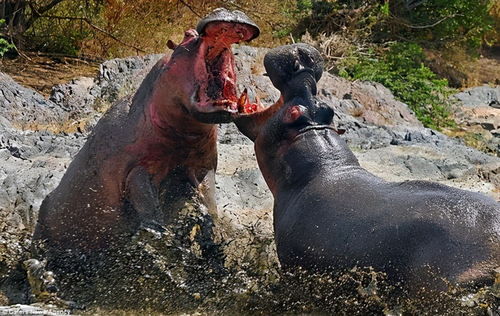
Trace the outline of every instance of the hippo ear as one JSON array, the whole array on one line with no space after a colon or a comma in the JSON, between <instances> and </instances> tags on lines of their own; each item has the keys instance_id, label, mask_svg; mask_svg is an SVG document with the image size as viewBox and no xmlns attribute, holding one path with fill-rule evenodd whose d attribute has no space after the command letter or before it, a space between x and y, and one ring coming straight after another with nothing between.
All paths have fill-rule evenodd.
<instances>
[{"instance_id":1,"label":"hippo ear","mask_svg":"<svg viewBox=\"0 0 500 316\"><path fill-rule=\"evenodd\" d=\"M172 40L168 40L167 43L167 47L172 50L175 50L176 49L178 45L173 42Z\"/></svg>"},{"instance_id":2,"label":"hippo ear","mask_svg":"<svg viewBox=\"0 0 500 316\"><path fill-rule=\"evenodd\" d=\"M281 96L277 102L271 106L262 111L253 114L241 116L234 121L240 132L247 136L250 140L255 141L259 134L261 129L270 118L280 109L284 102L283 96Z\"/></svg>"}]
</instances>

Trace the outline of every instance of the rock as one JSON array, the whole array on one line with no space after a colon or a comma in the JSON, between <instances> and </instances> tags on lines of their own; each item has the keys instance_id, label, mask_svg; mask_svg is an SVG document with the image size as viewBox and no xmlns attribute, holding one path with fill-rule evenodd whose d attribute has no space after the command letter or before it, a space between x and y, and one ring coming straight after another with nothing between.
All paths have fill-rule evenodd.
<instances>
[{"instance_id":1,"label":"rock","mask_svg":"<svg viewBox=\"0 0 500 316\"><path fill-rule=\"evenodd\" d=\"M481 165L478 169L478 174L480 178L492 184L497 190L500 186L500 162L496 161L494 161L489 163Z\"/></svg>"},{"instance_id":2,"label":"rock","mask_svg":"<svg viewBox=\"0 0 500 316\"><path fill-rule=\"evenodd\" d=\"M93 104L95 108L103 113L112 104L117 100L127 95L136 90L150 70L159 59L165 55L157 54L156 55L138 56L109 60L100 65L98 75L95 79L95 85L90 90L90 94L95 97L98 104Z\"/></svg>"},{"instance_id":3,"label":"rock","mask_svg":"<svg viewBox=\"0 0 500 316\"><path fill-rule=\"evenodd\" d=\"M260 272L275 268L277 261L273 237L272 217L273 199L256 164L253 144L249 144L247 139L241 143L221 143L218 148L219 154L219 164L216 176L216 194L219 217L219 222L224 226L224 239L233 241L224 249L227 267L248 267L249 261L254 263L254 269ZM241 135L233 124L230 124L228 129L234 134Z\"/></svg>"},{"instance_id":4,"label":"rock","mask_svg":"<svg viewBox=\"0 0 500 316\"><path fill-rule=\"evenodd\" d=\"M94 78L81 77L80 78L71 80L68 84L60 84L53 87L51 93L49 100L62 106L66 109L74 113L80 113L87 114L92 111L92 105L95 99L95 97L89 92L94 85Z\"/></svg>"},{"instance_id":5,"label":"rock","mask_svg":"<svg viewBox=\"0 0 500 316\"><path fill-rule=\"evenodd\" d=\"M482 105L474 107L459 106L455 109L454 116L456 122L470 133L480 135L480 139L486 148L498 156L500 156L500 136L498 132L500 129L500 108L496 108Z\"/></svg>"},{"instance_id":6,"label":"rock","mask_svg":"<svg viewBox=\"0 0 500 316\"><path fill-rule=\"evenodd\" d=\"M42 201L49 192L57 185L72 157L84 143L84 139L81 134L53 134L67 129L71 124L71 112L57 104L44 99L41 95L30 89L20 86L5 74L0 73L0 109L0 188L0 254L0 275L3 279L8 275L12 275L16 278L19 273L17 266L20 259L29 255L30 235L36 221L37 211ZM24 297L24 294L12 293L8 295L11 299Z\"/></svg>"},{"instance_id":7,"label":"rock","mask_svg":"<svg viewBox=\"0 0 500 316\"><path fill-rule=\"evenodd\" d=\"M460 102L463 106L470 107L487 107L500 108L500 86L493 87L487 86L482 86L478 87L475 87L453 95L453 97Z\"/></svg>"},{"instance_id":8,"label":"rock","mask_svg":"<svg viewBox=\"0 0 500 316\"><path fill-rule=\"evenodd\" d=\"M482 86L469 89L452 96L452 100L458 101L457 106L454 113L455 121L470 133L475 134L481 146L500 157L500 136L498 132L500 125L500 86L493 87L487 86Z\"/></svg>"},{"instance_id":9,"label":"rock","mask_svg":"<svg viewBox=\"0 0 500 316\"><path fill-rule=\"evenodd\" d=\"M381 84L377 83L362 81L356 81L352 82L345 79L325 72L318 84L319 97L332 104L338 104L338 110L355 117L358 121L383 126L408 125L421 127L422 125L416 118L406 104L396 100L391 92Z\"/></svg>"},{"instance_id":10,"label":"rock","mask_svg":"<svg viewBox=\"0 0 500 316\"><path fill-rule=\"evenodd\" d=\"M480 125L482 128L490 131L496 129L500 128L500 109L482 106L477 106L479 107L471 108L463 107L457 110L457 112L455 115L458 119L460 123L464 123L470 126L476 125Z\"/></svg>"},{"instance_id":11,"label":"rock","mask_svg":"<svg viewBox=\"0 0 500 316\"><path fill-rule=\"evenodd\" d=\"M422 180L431 180L462 189L480 192L494 197L500 201L500 195L497 191L499 186L492 177L496 177L494 166L500 162L496 158L469 148L461 144L449 145L437 142L437 144L425 143L383 147L373 150L366 150L355 152L362 166L373 173L389 181L404 181L409 179Z\"/></svg>"},{"instance_id":12,"label":"rock","mask_svg":"<svg viewBox=\"0 0 500 316\"><path fill-rule=\"evenodd\" d=\"M41 95L29 88L22 87L6 74L0 72L0 115L2 118L2 126L13 127L23 130L27 129L38 130L50 130L57 131L57 127L63 122L65 123L69 118L70 114L67 110L52 102L47 100Z\"/></svg>"},{"instance_id":13,"label":"rock","mask_svg":"<svg viewBox=\"0 0 500 316\"><path fill-rule=\"evenodd\" d=\"M404 161L404 165L407 167L414 178L422 178L429 177L436 178L442 175L436 165L429 160L421 157L416 157L408 156L406 160Z\"/></svg>"},{"instance_id":14,"label":"rock","mask_svg":"<svg viewBox=\"0 0 500 316\"><path fill-rule=\"evenodd\" d=\"M89 118L81 128L92 127L100 117L97 112L103 113L117 100L135 91L149 71L160 58L165 55L159 54L155 55L139 56L109 60L100 65L98 74L96 78L87 78L83 77L69 81L69 83L57 85L52 89L49 99L63 108L66 109L72 113L72 118L86 116Z\"/></svg>"}]
</instances>

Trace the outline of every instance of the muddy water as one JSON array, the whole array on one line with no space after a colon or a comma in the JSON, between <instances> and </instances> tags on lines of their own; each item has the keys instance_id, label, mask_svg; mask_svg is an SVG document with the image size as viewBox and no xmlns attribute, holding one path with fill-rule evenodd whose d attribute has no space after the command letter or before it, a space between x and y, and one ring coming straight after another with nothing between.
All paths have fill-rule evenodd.
<instances>
[{"instance_id":1,"label":"muddy water","mask_svg":"<svg viewBox=\"0 0 500 316\"><path fill-rule=\"evenodd\" d=\"M185 288L179 294L169 287L166 291L143 293L129 293L135 296L140 295L142 301L135 297L127 301L122 296L115 292L117 300L125 300L113 307L99 308L91 307L82 314L118 314L140 315L145 313L161 315L165 314L234 315L383 315L499 315L499 296L498 289L486 288L472 292L462 289L456 289L446 292L428 292L424 290L410 295L403 293L396 287L388 285L384 280L384 275L365 268L361 268L334 275L312 275L301 272L290 274L281 274L276 282L269 283L243 273L233 271L232 275L208 281L206 277L199 278L198 282L210 282L211 284L198 285L198 292L191 292Z\"/></svg>"},{"instance_id":2,"label":"muddy water","mask_svg":"<svg viewBox=\"0 0 500 316\"><path fill-rule=\"evenodd\" d=\"M62 253L57 255L57 264L49 264L49 268L56 273L60 290L57 294L61 299L74 301L85 310L74 310L76 314L93 315L173 315L184 314L207 315L421 315L500 315L500 282L491 287L465 289L449 286L448 291L434 292L422 289L409 293L402 289L407 286L389 285L384 274L368 268L357 267L333 274L311 274L301 270L283 272L277 263L272 261L265 266L252 260L237 266L227 266L229 253L225 251L231 240L216 242L214 225L206 212L195 204L186 205L179 213L179 218L163 232L143 228L125 243L117 247L118 251L110 251L90 257L72 256Z\"/></svg>"}]
</instances>

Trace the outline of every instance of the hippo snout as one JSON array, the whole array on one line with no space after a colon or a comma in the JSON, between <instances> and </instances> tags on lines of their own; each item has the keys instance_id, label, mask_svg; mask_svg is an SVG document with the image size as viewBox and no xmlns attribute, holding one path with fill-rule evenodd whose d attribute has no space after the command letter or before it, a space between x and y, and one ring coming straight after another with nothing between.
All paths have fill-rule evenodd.
<instances>
[{"instance_id":1,"label":"hippo snout","mask_svg":"<svg viewBox=\"0 0 500 316\"><path fill-rule=\"evenodd\" d=\"M286 113L283 119L284 123L294 123L299 128L307 126L327 126L332 123L334 115L334 109L324 102L317 100L316 98L308 99L299 97L291 99L285 109ZM295 110L296 107L299 110Z\"/></svg>"},{"instance_id":2,"label":"hippo snout","mask_svg":"<svg viewBox=\"0 0 500 316\"><path fill-rule=\"evenodd\" d=\"M264 59L264 64L266 71L274 86L285 94L291 90L304 85L304 79L310 77L310 80L306 80L306 83L314 82L315 83L321 78L323 70L323 59L318 51L312 46L302 43L287 45L270 50L266 55Z\"/></svg>"},{"instance_id":3,"label":"hippo snout","mask_svg":"<svg viewBox=\"0 0 500 316\"><path fill-rule=\"evenodd\" d=\"M329 125L332 123L334 115L334 111L332 107L326 103L319 101L317 101L317 105L314 109L314 117L313 119L316 124L321 125Z\"/></svg>"}]
</instances>

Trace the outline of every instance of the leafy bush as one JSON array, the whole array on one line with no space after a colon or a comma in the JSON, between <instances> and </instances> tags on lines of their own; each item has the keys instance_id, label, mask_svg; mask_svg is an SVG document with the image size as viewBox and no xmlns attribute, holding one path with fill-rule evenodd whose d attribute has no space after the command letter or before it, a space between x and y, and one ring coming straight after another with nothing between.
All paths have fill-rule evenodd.
<instances>
[{"instance_id":1,"label":"leafy bush","mask_svg":"<svg viewBox=\"0 0 500 316\"><path fill-rule=\"evenodd\" d=\"M321 0L315 1L297 0L296 13L293 18L302 20L296 24L295 35L300 36L307 31L315 37L320 34L344 33L355 38L360 41L367 40L374 42L395 41L403 41L416 42L425 47L444 47L450 44L456 46L460 44L465 48L475 50L485 41L485 36L490 34L498 21L498 0L436 0L428 1L390 0Z\"/></svg>"},{"instance_id":2,"label":"leafy bush","mask_svg":"<svg viewBox=\"0 0 500 316\"><path fill-rule=\"evenodd\" d=\"M5 39L1 37L0 38L0 57L3 57L6 52L7 52L14 47L14 46ZM1 19L0 20L0 29L5 24L5 20ZM0 32L0 36L2 35Z\"/></svg>"},{"instance_id":3,"label":"leafy bush","mask_svg":"<svg viewBox=\"0 0 500 316\"><path fill-rule=\"evenodd\" d=\"M401 23L402 27L407 26L406 32L414 39L418 39L424 44L430 44L434 46L441 46L447 43L456 43L460 42L464 47L471 48L478 48L482 43L484 34L492 30L494 23L493 19L489 11L491 5L497 0L434 0L432 1L425 1L418 6L411 10L400 10L404 6L399 5L394 7L394 13L400 18L405 19L408 23Z\"/></svg>"},{"instance_id":4,"label":"leafy bush","mask_svg":"<svg viewBox=\"0 0 500 316\"><path fill-rule=\"evenodd\" d=\"M448 86L447 80L438 78L430 69L423 64L424 58L423 50L419 45L410 43L394 43L384 52L376 52L372 50L369 55L360 55L355 58L346 58L340 65L340 75L347 78L373 81L378 82L390 89L399 100L408 104L418 118L425 126L437 129L454 124L449 117L449 106L446 101L452 90Z\"/></svg>"},{"instance_id":5,"label":"leafy bush","mask_svg":"<svg viewBox=\"0 0 500 316\"><path fill-rule=\"evenodd\" d=\"M37 18L25 34L29 49L39 51L71 55L77 55L81 46L82 41L95 35L94 31L83 19L93 22L98 18L102 9L102 4L100 0L74 0L72 1L63 1L49 11L48 13Z\"/></svg>"},{"instance_id":6,"label":"leafy bush","mask_svg":"<svg viewBox=\"0 0 500 316\"><path fill-rule=\"evenodd\" d=\"M164 52L169 38L175 42L182 40L184 31L197 25L199 19L218 7L225 7L231 10L244 10L261 28L261 35L254 43L269 46L280 45L284 41L278 38L276 30L281 30L281 38L290 35L290 25L294 24L290 17L281 13L295 11L296 0L274 0L267 2L247 1L208 0L200 2L195 0L62 0L56 5L37 17L25 33L28 49L73 55L80 54L107 58L128 56L141 53ZM48 1L33 1L35 9ZM29 18L34 15L28 7L26 14Z\"/></svg>"},{"instance_id":7,"label":"leafy bush","mask_svg":"<svg viewBox=\"0 0 500 316\"><path fill-rule=\"evenodd\" d=\"M500 1L493 1L489 9L489 13L493 21L493 29L485 34L484 40L487 45L492 46L496 44L500 44Z\"/></svg>"},{"instance_id":8,"label":"leafy bush","mask_svg":"<svg viewBox=\"0 0 500 316\"><path fill-rule=\"evenodd\" d=\"M299 36L307 32L314 36L322 34L331 34L340 32L359 39L363 39L368 38L385 23L389 15L389 9L388 2L382 2L379 0L348 0L326 1L315 1L297 0L297 7L294 18L299 20L294 31L295 35Z\"/></svg>"}]
</instances>

